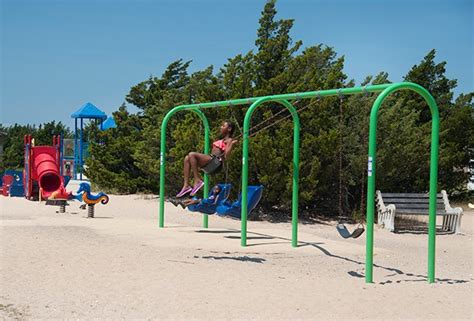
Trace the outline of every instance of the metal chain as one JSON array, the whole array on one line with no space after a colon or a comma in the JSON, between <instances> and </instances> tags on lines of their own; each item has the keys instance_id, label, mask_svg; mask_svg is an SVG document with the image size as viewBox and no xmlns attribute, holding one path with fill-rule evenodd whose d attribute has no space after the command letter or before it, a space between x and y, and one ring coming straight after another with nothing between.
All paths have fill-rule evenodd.
<instances>
[{"instance_id":1,"label":"metal chain","mask_svg":"<svg viewBox=\"0 0 474 321\"><path fill-rule=\"evenodd\" d=\"M342 194L343 186L342 188L343 183L342 172L342 156L343 146L342 148L343 140L342 130L343 122L343 96L340 96L339 107L339 156L338 154L339 162L339 195L338 205L339 215L339 223L341 223L343 215L342 202Z\"/></svg>"},{"instance_id":2,"label":"metal chain","mask_svg":"<svg viewBox=\"0 0 474 321\"><path fill-rule=\"evenodd\" d=\"M292 116L292 112L284 117L279 119L276 121L255 131L248 136L252 137L256 135L264 130L273 126L288 118ZM248 131L250 131L256 127L257 127L266 122L267 122L283 112L287 110L283 108L283 110L254 126ZM319 102L319 98L318 100L315 100L307 105L300 108L300 109L296 110L296 114L308 108L318 102ZM235 139L239 138L243 136L243 131L239 136L235 137ZM302 100L298 100L295 104L295 105L301 101Z\"/></svg>"}]
</instances>

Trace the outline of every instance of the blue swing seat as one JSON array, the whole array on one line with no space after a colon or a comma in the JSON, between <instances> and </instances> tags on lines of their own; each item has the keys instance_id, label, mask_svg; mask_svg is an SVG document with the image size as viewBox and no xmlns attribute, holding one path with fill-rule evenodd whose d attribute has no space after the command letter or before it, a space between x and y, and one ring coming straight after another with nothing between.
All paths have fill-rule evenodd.
<instances>
[{"instance_id":1,"label":"blue swing seat","mask_svg":"<svg viewBox=\"0 0 474 321\"><path fill-rule=\"evenodd\" d=\"M213 200L204 199L198 204L191 205L187 207L189 211L194 212L199 212L205 214L215 214L217 207L226 201L229 196L231 188L231 184L217 184L222 189L218 195L218 199L215 205ZM212 189L209 193L208 197L212 196Z\"/></svg>"},{"instance_id":2,"label":"blue swing seat","mask_svg":"<svg viewBox=\"0 0 474 321\"><path fill-rule=\"evenodd\" d=\"M241 218L242 196L240 192L238 200L232 203L227 201L223 202L221 205L217 206L217 214L223 216L228 216L239 219ZM247 207L247 214L249 214L258 204L262 196L263 190L263 185L259 185L257 186L248 186Z\"/></svg>"}]
</instances>

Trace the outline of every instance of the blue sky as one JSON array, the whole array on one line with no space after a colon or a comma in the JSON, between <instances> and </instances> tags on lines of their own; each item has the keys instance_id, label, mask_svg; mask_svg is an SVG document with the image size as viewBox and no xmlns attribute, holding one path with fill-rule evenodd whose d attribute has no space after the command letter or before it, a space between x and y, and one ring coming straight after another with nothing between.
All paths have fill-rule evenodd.
<instances>
[{"instance_id":1,"label":"blue sky","mask_svg":"<svg viewBox=\"0 0 474 321\"><path fill-rule=\"evenodd\" d=\"M69 115L89 100L109 114L118 108L131 87L151 75L160 75L169 63L179 58L192 61L191 72L213 64L218 69L231 57L253 49L259 17L265 1L261 0L230 1L206 0L195 1L107 0L0 0L1 6L0 26L1 30L0 100L2 124L25 123L38 123L55 120L74 125ZM360 83L366 75L387 71L392 81L398 81L434 47L437 51L437 61L447 61L447 76L459 80L456 93L474 91L474 23L473 0L415 1L348 0L344 1L278 0L278 18L292 18L296 21L292 32L293 40L303 40L303 47L321 43L334 47L338 54L346 56L346 73Z\"/></svg>"}]
</instances>

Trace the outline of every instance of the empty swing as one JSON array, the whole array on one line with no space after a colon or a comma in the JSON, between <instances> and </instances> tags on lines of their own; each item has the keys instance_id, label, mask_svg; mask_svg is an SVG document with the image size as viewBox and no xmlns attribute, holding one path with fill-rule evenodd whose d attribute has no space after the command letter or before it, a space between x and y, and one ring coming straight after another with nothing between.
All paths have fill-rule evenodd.
<instances>
[{"instance_id":1,"label":"empty swing","mask_svg":"<svg viewBox=\"0 0 474 321\"><path fill-rule=\"evenodd\" d=\"M365 230L364 226L360 223L354 231L350 232L342 221L343 221L342 195L343 186L342 169L342 146L343 140L342 136L343 114L343 97L344 96L340 95L339 108L339 193L338 210L339 214L338 219L338 223L336 229L342 238L346 239L351 238L358 238L363 234Z\"/></svg>"}]
</instances>

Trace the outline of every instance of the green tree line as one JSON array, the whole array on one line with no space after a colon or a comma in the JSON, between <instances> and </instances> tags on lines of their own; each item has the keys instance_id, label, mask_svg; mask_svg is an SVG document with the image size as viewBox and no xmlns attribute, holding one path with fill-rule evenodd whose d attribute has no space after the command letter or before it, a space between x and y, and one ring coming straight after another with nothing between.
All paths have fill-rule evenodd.
<instances>
[{"instance_id":1,"label":"green tree line","mask_svg":"<svg viewBox=\"0 0 474 321\"><path fill-rule=\"evenodd\" d=\"M294 19L276 19L276 1L267 1L261 14L254 49L228 59L226 64L217 70L212 66L191 73L189 69L192 62L179 59L171 63L160 76L151 76L131 88L125 99L126 103L138 107L138 112L128 112L125 102L113 115L118 127L102 132L94 131L97 143L91 145L86 174L97 185L107 191L119 193L158 192L159 183L160 135L161 121L167 112L176 105L267 95L386 83L392 82L387 73L382 71L376 75L368 75L359 85L344 72L345 57L337 54L335 48L322 44L303 46L303 41L294 41L291 36ZM338 214L339 194L341 189L341 209L347 215L358 215L365 206L368 128L370 109L375 99L375 94L347 96L342 101L337 97L299 101L295 106L299 109L311 104L299 114L301 123L300 182L300 209L304 212L334 216ZM422 192L428 190L431 117L430 112L422 98L410 92L399 92L387 99L379 114L378 137L377 187L383 191L400 192ZM446 77L446 62L436 62L436 50L432 50L406 73L404 80L417 83L429 90L439 106L441 122L440 139L439 188L458 195L465 192L467 176L461 169L469 162L468 147L474 145L473 92L454 96L457 81ZM265 185L261 206L266 211L285 211L290 207L292 179L292 123L290 118L257 134L250 140L249 183ZM167 133L167 168L166 181L168 194L174 195L181 187L183 159L188 152L203 150L203 129L197 116L192 113L177 113L169 123ZM242 126L247 107L204 110L216 137L222 120L231 120ZM211 177L211 184L226 181L233 184L235 194L240 186L241 158L241 143L227 162L228 170ZM281 106L269 103L266 108L257 109L252 119L253 126L281 111ZM287 114L286 110L277 119Z\"/></svg>"},{"instance_id":2,"label":"green tree line","mask_svg":"<svg viewBox=\"0 0 474 321\"><path fill-rule=\"evenodd\" d=\"M22 169L24 165L24 135L32 135L37 146L42 145L52 145L52 135L62 135L66 138L71 138L72 134L71 130L61 122L52 121L38 125L40 126L15 124L10 126L5 126L0 123L0 140L3 147L2 155L0 158L0 172L2 172L6 169Z\"/></svg>"}]
</instances>

